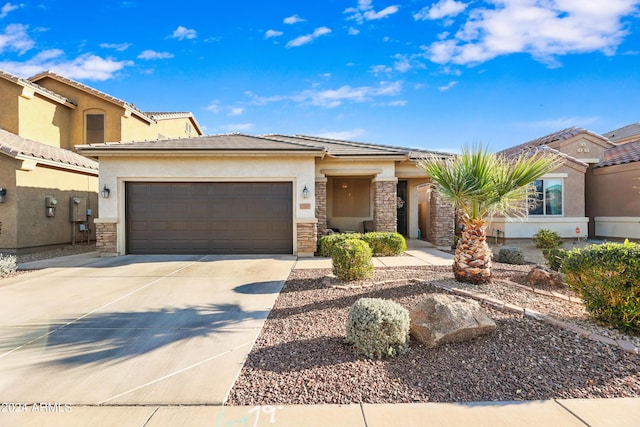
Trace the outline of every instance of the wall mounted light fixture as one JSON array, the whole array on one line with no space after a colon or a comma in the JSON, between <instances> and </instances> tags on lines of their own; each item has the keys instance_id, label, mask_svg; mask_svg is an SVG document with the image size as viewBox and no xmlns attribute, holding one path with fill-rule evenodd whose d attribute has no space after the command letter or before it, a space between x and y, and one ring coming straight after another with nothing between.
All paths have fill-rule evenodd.
<instances>
[{"instance_id":1,"label":"wall mounted light fixture","mask_svg":"<svg viewBox=\"0 0 640 427\"><path fill-rule=\"evenodd\" d=\"M5 188L1 187L0 188L0 203L4 203L5 202L5 198L7 191Z\"/></svg>"},{"instance_id":2,"label":"wall mounted light fixture","mask_svg":"<svg viewBox=\"0 0 640 427\"><path fill-rule=\"evenodd\" d=\"M309 197L309 191L306 185L305 185L302 191L303 197L304 199L305 197L305 199Z\"/></svg>"},{"instance_id":3,"label":"wall mounted light fixture","mask_svg":"<svg viewBox=\"0 0 640 427\"><path fill-rule=\"evenodd\" d=\"M100 193L102 198L109 198L110 194L110 190L105 184L101 192Z\"/></svg>"}]
</instances>

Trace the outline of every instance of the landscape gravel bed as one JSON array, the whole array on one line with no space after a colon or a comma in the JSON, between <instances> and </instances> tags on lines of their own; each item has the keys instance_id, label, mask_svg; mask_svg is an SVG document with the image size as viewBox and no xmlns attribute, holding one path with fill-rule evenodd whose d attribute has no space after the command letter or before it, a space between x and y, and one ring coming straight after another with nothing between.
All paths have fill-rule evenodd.
<instances>
[{"instance_id":1,"label":"landscape gravel bed","mask_svg":"<svg viewBox=\"0 0 640 427\"><path fill-rule=\"evenodd\" d=\"M452 279L451 267L414 267L404 268L375 269L373 280L346 287L332 287L331 270L293 270L226 401L228 405L386 403L409 402L443 402L532 400L559 398L640 397L640 356L622 351L617 347L588 339L574 332L517 314L498 310L487 305L483 306L498 328L491 334L466 343L457 343L429 349L412 340L409 352L394 358L371 360L357 353L344 342L344 328L349 307L360 297L389 298L410 309L428 293L443 292L430 282L445 282ZM582 318L584 314L579 303L526 291L518 287L495 282L495 298L529 304L529 308L565 319ZM530 266L510 266L494 264L494 278L517 281Z\"/></svg>"}]
</instances>

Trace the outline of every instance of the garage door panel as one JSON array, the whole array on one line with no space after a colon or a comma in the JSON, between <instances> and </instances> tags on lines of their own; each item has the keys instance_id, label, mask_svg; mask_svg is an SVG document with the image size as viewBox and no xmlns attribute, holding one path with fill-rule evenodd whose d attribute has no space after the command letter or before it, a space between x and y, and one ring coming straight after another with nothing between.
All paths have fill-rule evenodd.
<instances>
[{"instance_id":1,"label":"garage door panel","mask_svg":"<svg viewBox=\"0 0 640 427\"><path fill-rule=\"evenodd\" d=\"M131 182L126 184L126 209L127 253L247 253L293 253L292 184L280 182L276 183L156 183Z\"/></svg>"}]
</instances>

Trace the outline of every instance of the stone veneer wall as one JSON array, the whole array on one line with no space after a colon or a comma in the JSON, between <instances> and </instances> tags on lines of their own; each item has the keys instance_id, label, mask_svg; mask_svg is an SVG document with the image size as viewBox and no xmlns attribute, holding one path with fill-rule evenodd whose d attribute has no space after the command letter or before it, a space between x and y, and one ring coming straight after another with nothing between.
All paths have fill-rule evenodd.
<instances>
[{"instance_id":1,"label":"stone veneer wall","mask_svg":"<svg viewBox=\"0 0 640 427\"><path fill-rule=\"evenodd\" d=\"M296 224L297 234L297 252L299 256L313 256L317 248L317 226L315 222L299 222Z\"/></svg>"},{"instance_id":2,"label":"stone veneer wall","mask_svg":"<svg viewBox=\"0 0 640 427\"><path fill-rule=\"evenodd\" d=\"M96 250L102 255L117 255L117 223L111 223L95 222L96 230Z\"/></svg>"},{"instance_id":3,"label":"stone veneer wall","mask_svg":"<svg viewBox=\"0 0 640 427\"><path fill-rule=\"evenodd\" d=\"M393 232L397 231L397 181L374 181L374 230L382 232Z\"/></svg>"},{"instance_id":4,"label":"stone veneer wall","mask_svg":"<svg viewBox=\"0 0 640 427\"><path fill-rule=\"evenodd\" d=\"M326 178L322 179L316 179L315 184L315 214L317 221L317 239L318 239L327 234L327 181L329 181Z\"/></svg>"},{"instance_id":5,"label":"stone veneer wall","mask_svg":"<svg viewBox=\"0 0 640 427\"><path fill-rule=\"evenodd\" d=\"M455 210L453 205L443 200L441 195L435 190L432 190L430 201L430 229L431 243L438 247L450 247L454 244L455 222Z\"/></svg>"}]
</instances>

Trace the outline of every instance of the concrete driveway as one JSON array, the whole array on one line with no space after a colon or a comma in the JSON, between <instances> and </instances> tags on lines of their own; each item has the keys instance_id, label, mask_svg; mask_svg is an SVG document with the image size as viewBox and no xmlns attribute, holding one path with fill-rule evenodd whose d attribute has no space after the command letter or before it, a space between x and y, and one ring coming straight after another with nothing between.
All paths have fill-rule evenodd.
<instances>
[{"instance_id":1,"label":"concrete driveway","mask_svg":"<svg viewBox=\"0 0 640 427\"><path fill-rule=\"evenodd\" d=\"M295 261L293 256L262 257L258 256L125 256L113 258L84 258L78 267L57 266L0 281L0 402L44 402L75 405L219 404L224 401L274 302Z\"/></svg>"}]
</instances>

